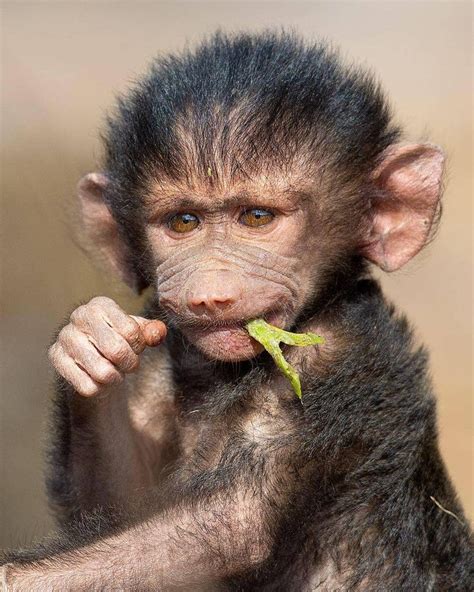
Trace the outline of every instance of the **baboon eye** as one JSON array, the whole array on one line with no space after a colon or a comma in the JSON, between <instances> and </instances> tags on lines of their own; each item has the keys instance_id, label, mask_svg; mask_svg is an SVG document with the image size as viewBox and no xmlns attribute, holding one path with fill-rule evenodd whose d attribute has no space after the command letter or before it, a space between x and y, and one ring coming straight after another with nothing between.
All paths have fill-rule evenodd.
<instances>
[{"instance_id":1,"label":"baboon eye","mask_svg":"<svg viewBox=\"0 0 474 592\"><path fill-rule=\"evenodd\" d=\"M175 232L180 233L184 233L189 232L195 229L199 224L199 219L194 214L186 213L180 213L176 214L169 219L168 224L169 228Z\"/></svg>"},{"instance_id":2,"label":"baboon eye","mask_svg":"<svg viewBox=\"0 0 474 592\"><path fill-rule=\"evenodd\" d=\"M258 227L263 226L271 222L275 218L274 214L266 210L259 208L253 208L243 212L239 219L239 222L244 225L251 227Z\"/></svg>"}]
</instances>

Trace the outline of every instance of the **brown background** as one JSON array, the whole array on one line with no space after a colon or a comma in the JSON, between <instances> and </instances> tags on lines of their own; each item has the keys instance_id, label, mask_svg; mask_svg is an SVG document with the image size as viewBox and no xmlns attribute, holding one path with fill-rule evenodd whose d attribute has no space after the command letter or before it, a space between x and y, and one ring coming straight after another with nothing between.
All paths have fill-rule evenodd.
<instances>
[{"instance_id":1,"label":"brown background","mask_svg":"<svg viewBox=\"0 0 474 592\"><path fill-rule=\"evenodd\" d=\"M387 291L417 326L418 335L431 349L432 373L437 390L442 452L469 515L473 516L472 477L472 267L471 234L472 228L470 84L470 2L314 2L124 3L100 2L2 3L2 141L2 306L1 401L0 546L14 546L43 533L51 525L43 496L41 450L51 378L45 356L50 337L58 324L77 303L100 293L115 297L132 312L140 306L136 299L95 270L72 242L64 205L73 194L77 178L93 168L100 151L97 132L115 93L126 88L155 53L181 47L220 27L227 30L254 29L276 25L292 26L309 37L325 36L342 47L344 54L375 68L392 98L397 113L412 139L428 138L446 148L449 160L444 219L437 241L401 273L382 279Z\"/></svg>"}]
</instances>

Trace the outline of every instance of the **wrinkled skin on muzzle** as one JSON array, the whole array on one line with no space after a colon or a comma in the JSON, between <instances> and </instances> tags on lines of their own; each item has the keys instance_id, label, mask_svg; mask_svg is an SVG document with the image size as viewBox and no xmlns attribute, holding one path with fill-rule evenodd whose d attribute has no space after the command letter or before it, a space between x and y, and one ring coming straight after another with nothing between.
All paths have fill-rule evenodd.
<instances>
[{"instance_id":1,"label":"wrinkled skin on muzzle","mask_svg":"<svg viewBox=\"0 0 474 592\"><path fill-rule=\"evenodd\" d=\"M302 295L295 280L300 272L301 260L276 254L257 246L237 243L214 245L205 249L200 246L187 248L173 254L157 268L158 295L160 305L185 336L209 357L225 360L240 360L252 357L261 351L262 347L250 337L244 327L247 321L254 318L264 318L269 322L283 328L291 323L302 304L301 299Z\"/></svg>"}]
</instances>

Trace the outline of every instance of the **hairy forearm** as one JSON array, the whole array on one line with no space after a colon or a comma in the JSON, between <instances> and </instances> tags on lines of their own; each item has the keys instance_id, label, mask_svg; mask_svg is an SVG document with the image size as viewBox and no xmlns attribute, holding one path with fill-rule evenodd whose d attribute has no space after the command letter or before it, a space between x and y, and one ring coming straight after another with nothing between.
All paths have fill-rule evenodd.
<instances>
[{"instance_id":1,"label":"hairy forearm","mask_svg":"<svg viewBox=\"0 0 474 592\"><path fill-rule=\"evenodd\" d=\"M152 485L155 461L153 457L155 440L150 447L143 436L143 425L160 416L161 409L153 409L154 418L147 416L144 422L139 403L138 410L141 423L132 421L129 404L137 388L137 382L143 381L142 363L146 357L146 350L151 351L159 345L166 335L166 328L162 322L129 315L110 299L105 297L96 297L72 311L67 323L61 328L48 351L50 362L57 372L59 387L57 395L56 440L51 456L53 467L49 488L52 499L59 507L81 509L123 501L138 490ZM156 386L164 381L154 380L161 371L165 352L161 352L148 364L148 375L153 374L150 384L154 399L167 398L167 390Z\"/></svg>"},{"instance_id":2,"label":"hairy forearm","mask_svg":"<svg viewBox=\"0 0 474 592\"><path fill-rule=\"evenodd\" d=\"M98 505L108 505L112 503L122 503L137 490L149 487L153 484L151 461L138 431L133 426L130 420L125 387L116 387L92 399L81 397L68 385L61 383L57 394L58 404L62 409L61 425L56 435L56 440L51 457L51 477L48 481L50 496L60 506L71 502L77 508L90 509ZM62 500L61 496L65 489L65 481L68 489L67 500Z\"/></svg>"},{"instance_id":3,"label":"hairy forearm","mask_svg":"<svg viewBox=\"0 0 474 592\"><path fill-rule=\"evenodd\" d=\"M184 503L122 532L102 539L79 549L59 554L32 564L7 566L6 580L8 592L54 592L106 590L168 590L209 585L221 579L251 568L264 560L269 549L269 541L265 528L261 501L252 492L234 491L219 494L198 503Z\"/></svg>"}]
</instances>

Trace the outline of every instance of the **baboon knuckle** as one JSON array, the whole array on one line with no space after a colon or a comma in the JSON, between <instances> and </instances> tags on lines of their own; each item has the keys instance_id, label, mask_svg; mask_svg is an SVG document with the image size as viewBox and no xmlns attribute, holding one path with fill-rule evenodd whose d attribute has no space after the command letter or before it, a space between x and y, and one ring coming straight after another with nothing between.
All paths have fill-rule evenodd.
<instances>
[{"instance_id":1,"label":"baboon knuckle","mask_svg":"<svg viewBox=\"0 0 474 592\"><path fill-rule=\"evenodd\" d=\"M126 362L130 352L129 352L128 348L123 345L119 344L113 344L110 349L110 359L117 363L121 363Z\"/></svg>"},{"instance_id":2,"label":"baboon knuckle","mask_svg":"<svg viewBox=\"0 0 474 592\"><path fill-rule=\"evenodd\" d=\"M76 323L82 320L87 312L86 305L81 305L75 309L71 314L70 316L70 320L72 323Z\"/></svg>"},{"instance_id":3,"label":"baboon knuckle","mask_svg":"<svg viewBox=\"0 0 474 592\"><path fill-rule=\"evenodd\" d=\"M115 306L115 302L110 298L105 296L97 296L93 298L92 298L89 303L92 307L96 308L108 308L111 306Z\"/></svg>"},{"instance_id":4,"label":"baboon knuckle","mask_svg":"<svg viewBox=\"0 0 474 592\"><path fill-rule=\"evenodd\" d=\"M125 339L134 343L138 343L140 340L140 333L139 329L137 325L132 321L129 323L125 323L122 329L122 333Z\"/></svg>"},{"instance_id":5,"label":"baboon knuckle","mask_svg":"<svg viewBox=\"0 0 474 592\"><path fill-rule=\"evenodd\" d=\"M63 345L67 343L70 339L70 325L66 325L66 326L62 328L58 335L56 342L57 343L53 345L59 344Z\"/></svg>"}]
</instances>

